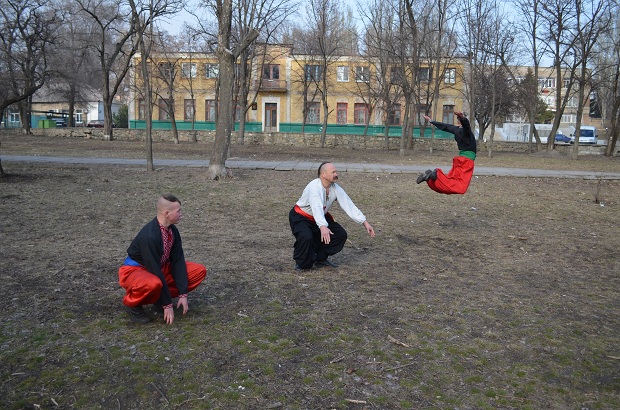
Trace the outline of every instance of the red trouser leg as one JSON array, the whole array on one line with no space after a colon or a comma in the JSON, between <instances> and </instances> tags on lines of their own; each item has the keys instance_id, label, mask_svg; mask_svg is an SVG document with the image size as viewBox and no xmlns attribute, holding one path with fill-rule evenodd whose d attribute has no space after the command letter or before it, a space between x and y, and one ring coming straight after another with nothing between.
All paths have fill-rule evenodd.
<instances>
[{"instance_id":1,"label":"red trouser leg","mask_svg":"<svg viewBox=\"0 0 620 410\"><path fill-rule=\"evenodd\" d=\"M144 267L123 265L119 269L119 284L126 290L126 294L123 299L124 304L131 307L136 307L140 305L152 304L158 301L160 297L161 289L163 285L160 279L155 275L147 271ZM191 262L186 262L188 274L188 292L193 290L205 279L207 271L206 266ZM172 297L177 297L179 293L173 278L167 265L162 270Z\"/></svg>"},{"instance_id":2,"label":"red trouser leg","mask_svg":"<svg viewBox=\"0 0 620 410\"><path fill-rule=\"evenodd\" d=\"M197 263L186 261L186 266L188 274L188 292L192 291L204 280L206 276L207 270L205 266ZM173 276L171 275L167 264L162 270L172 298L178 297L179 293L174 280Z\"/></svg>"},{"instance_id":3,"label":"red trouser leg","mask_svg":"<svg viewBox=\"0 0 620 410\"><path fill-rule=\"evenodd\" d=\"M135 307L146 304L152 304L159 300L161 289L163 285L160 279L155 275L147 271L144 267L138 266L130 266L124 265L119 268L119 284L126 290L126 294L123 299L123 303L130 307Z\"/></svg>"},{"instance_id":4,"label":"red trouser leg","mask_svg":"<svg viewBox=\"0 0 620 410\"><path fill-rule=\"evenodd\" d=\"M437 180L428 179L427 183L430 188L439 193L448 194L464 194L468 188L473 174L474 166L474 161L466 157L461 156L453 157L453 164L452 168L448 174L444 174L440 169L437 169Z\"/></svg>"}]
</instances>

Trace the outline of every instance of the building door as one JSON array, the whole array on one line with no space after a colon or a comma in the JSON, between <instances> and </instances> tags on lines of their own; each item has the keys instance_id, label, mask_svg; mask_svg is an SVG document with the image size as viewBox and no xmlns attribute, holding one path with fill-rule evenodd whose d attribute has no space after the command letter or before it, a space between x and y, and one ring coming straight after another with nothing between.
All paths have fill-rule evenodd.
<instances>
[{"instance_id":1,"label":"building door","mask_svg":"<svg viewBox=\"0 0 620 410\"><path fill-rule=\"evenodd\" d=\"M265 111L264 132L277 132L278 130L277 103L265 103Z\"/></svg>"}]
</instances>

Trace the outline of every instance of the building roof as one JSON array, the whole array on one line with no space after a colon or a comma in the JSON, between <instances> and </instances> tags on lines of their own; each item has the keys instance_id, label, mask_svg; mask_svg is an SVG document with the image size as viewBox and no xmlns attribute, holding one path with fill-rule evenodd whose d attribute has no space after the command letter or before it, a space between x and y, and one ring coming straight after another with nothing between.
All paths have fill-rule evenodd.
<instances>
[{"instance_id":1,"label":"building roof","mask_svg":"<svg viewBox=\"0 0 620 410\"><path fill-rule=\"evenodd\" d=\"M67 95L68 93L68 89L66 84L46 84L35 93L32 98L32 103L65 103L68 99ZM75 102L78 103L98 102L102 99L102 95L100 91L93 87L86 85L81 85Z\"/></svg>"}]
</instances>

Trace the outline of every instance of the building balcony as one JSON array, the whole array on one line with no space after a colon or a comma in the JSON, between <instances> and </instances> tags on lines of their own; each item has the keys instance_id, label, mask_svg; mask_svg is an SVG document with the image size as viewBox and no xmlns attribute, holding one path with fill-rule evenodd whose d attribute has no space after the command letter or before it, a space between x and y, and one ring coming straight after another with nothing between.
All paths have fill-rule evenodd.
<instances>
[{"instance_id":1,"label":"building balcony","mask_svg":"<svg viewBox=\"0 0 620 410\"><path fill-rule=\"evenodd\" d=\"M261 91L272 92L286 92L287 90L286 80L273 79L263 79L255 81L255 86L256 88L260 87Z\"/></svg>"}]
</instances>

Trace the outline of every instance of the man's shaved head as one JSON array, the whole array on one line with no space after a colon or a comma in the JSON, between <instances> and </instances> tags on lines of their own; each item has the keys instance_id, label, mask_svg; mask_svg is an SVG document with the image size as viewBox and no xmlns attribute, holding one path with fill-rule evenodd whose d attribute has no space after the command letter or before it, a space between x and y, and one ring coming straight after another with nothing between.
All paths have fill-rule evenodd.
<instances>
[{"instance_id":1,"label":"man's shaved head","mask_svg":"<svg viewBox=\"0 0 620 410\"><path fill-rule=\"evenodd\" d=\"M318 169L317 176L320 177L322 172L323 172L324 167L326 164L330 164L329 160L321 163Z\"/></svg>"},{"instance_id":2,"label":"man's shaved head","mask_svg":"<svg viewBox=\"0 0 620 410\"><path fill-rule=\"evenodd\" d=\"M181 203L179 199L173 195L169 194L160 197L157 202L157 212L159 213L169 209L170 208L172 204L177 203L181 206Z\"/></svg>"}]
</instances>

